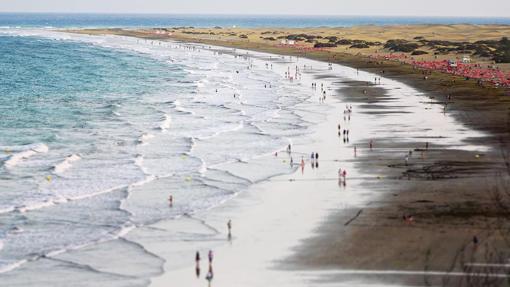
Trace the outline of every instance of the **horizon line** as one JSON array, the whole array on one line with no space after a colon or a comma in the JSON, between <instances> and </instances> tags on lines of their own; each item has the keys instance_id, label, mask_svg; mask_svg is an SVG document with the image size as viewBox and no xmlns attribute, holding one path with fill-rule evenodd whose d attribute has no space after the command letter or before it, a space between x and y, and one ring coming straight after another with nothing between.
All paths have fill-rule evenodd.
<instances>
[{"instance_id":1,"label":"horizon line","mask_svg":"<svg viewBox=\"0 0 510 287\"><path fill-rule=\"evenodd\" d=\"M117 15L140 16L228 16L246 16L269 17L273 16L286 17L381 17L420 18L468 18L491 19L497 18L504 19L510 19L510 16L480 16L470 15L466 16L454 15L440 15L442 16L434 15L370 15L348 14L283 14L245 13L195 13L179 12L165 13L149 12L145 13L129 12L92 12L86 11L82 12L54 11L50 12L36 11L0 11L0 14L45 14L49 15L53 14L84 15Z\"/></svg>"}]
</instances>

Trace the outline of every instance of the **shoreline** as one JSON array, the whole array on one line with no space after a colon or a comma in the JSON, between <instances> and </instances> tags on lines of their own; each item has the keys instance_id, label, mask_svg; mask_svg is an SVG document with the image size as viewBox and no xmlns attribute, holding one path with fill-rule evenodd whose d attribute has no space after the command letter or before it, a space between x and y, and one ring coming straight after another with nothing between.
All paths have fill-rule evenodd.
<instances>
[{"instance_id":1,"label":"shoreline","mask_svg":"<svg viewBox=\"0 0 510 287\"><path fill-rule=\"evenodd\" d=\"M420 284L424 279L435 282L439 282L445 278L455 278L451 284L457 284L462 281L456 280L464 280L473 276L470 272L463 272L464 268L463 263L454 261L453 267L451 260L457 256L455 250L469 244L469 240L474 233L481 237L487 235L476 232L472 232L484 228L469 226L463 226L464 232L459 232L459 229L454 229L453 232L445 232L444 227L440 231L442 235L435 238L432 234L435 234L434 226L438 222L432 222L433 228L420 233L414 231L429 227L430 222L420 223L415 223L412 227L413 231L406 230L409 225L397 226L402 224L399 218L400 212L409 212L415 216L418 221L422 219L419 211L423 206L406 207L396 211L388 219L391 225L397 225L396 230L391 234L389 238L378 238L370 244L367 238L373 235L378 224L382 225L380 232L388 232L384 222L379 222L378 217L378 208L383 210L388 207L383 204L378 204L375 208L369 207L369 211L362 214L356 209L351 211L358 215L352 217L351 213L347 210L336 212L332 211L328 216L326 222L321 223L319 229L319 235L310 237L304 240L304 243L294 249L294 254L284 261L284 265L289 264L283 269L292 268L296 270L315 270L330 271L330 274L323 274L328 280L322 279L318 281L339 282L355 280L359 279L356 275L357 273L367 275L373 274L376 278L376 282L390 284L397 282L401 284ZM475 157L479 152L475 151L462 151L450 146L431 145L432 155L424 165L430 164L434 165L436 161L444 160L457 161L461 158L469 163L469 158ZM435 244L443 243L445 239L454 239L440 250L434 250L434 252L442 252L444 256L438 258L428 259L424 260L424 253L420 251L411 258L401 257L401 252L407 248L411 250L422 244L422 242L417 242L425 238ZM378 153L369 160L379 161L378 168L386 168L396 161L400 162L398 168L404 168L404 172L399 177L397 169L397 175L383 176L389 178L389 180L382 181L391 186L398 186L403 176L410 171L405 169L401 163L401 159L397 159L393 156L387 159L387 155ZM373 260L374 253L380 255L378 252L383 242L387 242L402 235L402 233L406 234L413 233L411 240L406 240L405 247L392 245L397 254L390 254L382 257L382 260ZM354 254L357 251L343 249L338 247L345 243L345 240L358 243L357 250L362 253ZM491 241L492 246L490 248L505 246L501 236L490 234L486 237L492 236ZM341 230L341 232L349 235L334 236L340 227L337 222L347 222L350 230ZM422 187L411 187L407 186L403 188L401 187L390 196L405 195L408 190ZM393 266L401 271L393 271L389 270L385 273L386 268L388 268L388 262L398 261L403 259L406 260ZM415 151L419 151L418 143L407 143L403 142L405 148L397 147L397 149L405 149L410 147ZM426 204L435 202L422 199L416 201L416 196L412 195L405 200ZM367 220L375 222L366 226L351 223L359 220L363 221ZM493 204L492 199L482 196L478 199L485 204ZM446 203L450 200L454 201L458 194L448 194L444 200ZM461 178L460 186L467 187L472 183ZM334 270L339 269L347 269L346 273L335 274ZM345 260L349 263L342 262L338 257L348 255L350 256ZM493 175L492 169L485 167L489 176ZM351 258L360 258L361 262L353 263ZM382 180L378 179L379 182L371 186L375 190ZM475 207L470 207L473 209L465 210L468 214L473 211ZM454 158L446 159L448 154L452 154ZM365 164L361 164L363 169L367 170L366 161ZM492 152L488 151L482 156L486 156ZM353 268L353 267L359 271L347 271ZM416 180L421 181L420 176L416 176ZM361 94L359 87L353 86L358 89L358 94ZM399 183L391 182L397 178ZM351 98L357 92L351 92ZM432 100L430 105L437 105ZM445 189L441 182L439 187ZM324 246L325 243L330 243L330 246ZM481 137L477 143L483 142ZM490 230L497 231L499 227ZM374 100L370 100L369 103L373 104ZM390 142L389 144L394 146L394 142ZM497 161L497 157L490 160ZM417 183L413 181L413 184L421 184L421 182ZM335 261L333 264L329 263L331 260ZM465 173L470 174L469 169ZM352 243L347 247L353 247ZM366 264L371 261L374 264ZM370 87L366 87L363 89L370 89ZM386 156L385 160L380 158ZM428 220L424 215L423 219ZM486 216L481 213L481 217ZM317 257L313 259L313 254ZM482 257L480 260L487 259ZM493 215L488 214L490 218ZM402 275L407 278L401 278ZM480 215L479 213L474 216ZM462 220L462 218L456 218Z\"/></svg>"},{"instance_id":2,"label":"shoreline","mask_svg":"<svg viewBox=\"0 0 510 287\"><path fill-rule=\"evenodd\" d=\"M435 176L445 174L445 172L430 172L425 168L429 166L435 167L439 163L439 168L444 167L459 167L453 163L462 162L467 168L454 172L460 182L455 184L455 186L465 188L470 185L475 184L465 179L476 179L475 175L493 175L494 170L505 171L499 164L496 166L491 166L492 163L497 161L497 153L493 151L484 153L477 151L461 151L456 149L460 146L454 145L452 146L431 144L431 150L428 154L426 161L420 162L420 167L412 163L413 170L406 169L402 164L402 153L411 148L417 153L421 152L423 141L420 140L395 142L395 139L387 135L386 137L377 138L375 152L373 153L362 153L363 155L358 158L358 162L346 160L344 164L352 165L354 171L356 165L365 171L359 179L354 178L352 186L350 182L348 188L357 186L356 181L360 181L360 187L369 192L362 193L362 196L368 196L368 194L392 198L398 193L398 201L386 200L376 201L375 206L372 202L365 206L363 213L358 213L359 209L355 208L352 210L356 216L353 217L351 213L344 210L338 215L332 203L327 201L333 199L338 200L337 195L325 194L317 198L316 207L321 210L315 213L308 215L312 218L305 219L307 228L304 228L306 232L302 230L295 232L299 235L308 234L312 234L308 228L315 230L315 226L319 223L319 236L314 236L308 239L299 237L288 237L287 240L305 239L303 243L299 246L295 247L298 254L309 259L307 263L302 257L297 256L286 253L280 254L288 259L283 262L283 266L293 266L292 269L299 270L303 268L310 270L316 269L328 271L332 271L339 268L349 269L347 265L357 267L372 267L367 272L379 270L381 266L387 265L389 259L398 262L403 259L402 264L409 262L419 264L423 261L422 252L418 255L412 258L403 257L397 257L402 254L389 254L381 253L380 248L381 244L389 242L393 239L405 235L413 234L414 238L401 240L395 243L400 243L395 246L389 245L390 249L395 250L400 253L406 249L416 251L420 244L419 239L431 240L431 234L437 230L428 230L422 233L418 232L414 232L414 229L419 230L426 227L427 221L433 228L438 222L433 220L438 211L430 211L430 219L424 211L427 209L431 202L438 205L438 200L445 200L447 204L451 201L455 202L459 196L457 190L449 190L446 195L437 195L437 189L445 190L448 187L441 184L443 180L451 184L452 179L439 177L439 179L434 181L426 181L420 176L432 174ZM404 115L406 114L398 109L407 107L385 107L373 110L373 106L391 102L395 99L390 95L381 95L384 89L368 85L364 85L367 81L343 83L339 85L335 84L334 77L329 77L327 71L323 71L324 78L314 78L318 81L329 81L336 91L340 91L342 99L355 103L355 111L361 110L360 115L367 118L376 116L385 117L392 115ZM311 204L305 200L310 196L308 191L317 189L312 180L309 184L299 182L308 188L302 187L297 195L292 193L291 187L295 182L291 184L287 181L293 182L291 179L296 177L296 173L291 175L283 176L284 182L280 185L282 189L286 189L282 198L276 197L270 191L276 187L273 182L261 183L270 190L258 190L263 195L260 198L257 192L252 192L248 195L241 196L240 200L242 201L249 197L255 196L254 200L247 200L247 206L251 206L261 199L272 199L276 200L285 198L288 202L289 198L301 198L301 208ZM233 247L229 255L228 246L220 247L220 250L225 251L227 255L234 256L229 259L238 259L227 262L220 262L219 266L223 269L213 283L225 283L222 285L227 285L232 284L232 278L228 278L222 277L221 273L234 268L239 268L235 264L247 259L242 256L254 256L254 261L261 260L265 263L269 259L263 256L259 257L255 254L265 247L261 246L250 251L249 245L245 235L244 239L239 241L234 239L233 243L242 245L242 255L236 254ZM320 129L318 138L328 138L329 147L326 143L321 147L317 146L325 163L321 163L321 170L327 170L326 174L330 177L336 177L336 172L337 162L335 156L336 150L331 146L331 142L338 138L333 134L337 124L331 120L324 123ZM444 233L437 239L430 241L435 244L443 242L445 238L449 238L453 235L459 235L451 243L444 252L446 256L454 253L449 248L455 247L459 240L463 242L469 239L471 235L476 228L466 225L464 234L461 232L457 234L455 232ZM173 274L186 281L192 270L187 268L174 272L167 274L154 284L155 286L166 285L171 281ZM408 212L416 217L416 222L411 226L406 225L402 226L397 226L392 232L388 232L388 226L402 225L400 217L401 211ZM224 224L223 220L226 212L222 210L219 217L208 215L204 216L211 221L216 230L222 230ZM335 277L335 271L329 274L325 274L324 277L330 277L333 282L349 280L347 281L352 284L352 280L356 281L360 278L348 273L348 276ZM281 215L285 220L271 227L271 231L289 227L285 222L293 219L294 214L276 213ZM418 196L411 191L416 190L421 190L424 185L431 185L430 189L434 189L433 194L428 194L434 199L427 198L423 199L423 194ZM414 284L419 281L423 281L422 277L414 278L410 281L402 280L398 276L387 279L390 283L394 282ZM448 267L450 266L444 262L449 261L443 258L436 259L438 264L446 264L448 266L429 264L431 265L426 267L432 270L440 269L436 266ZM381 182L402 191L391 191L385 190L379 192ZM257 219L257 215L251 214L248 218L260 220L252 222L265 223L270 222L275 219L267 218ZM261 272L266 272L267 266L248 265L243 267L248 269L240 269L245 271L251 268L255 268L252 272L257 270L256 268L262 268ZM464 117L462 110L454 105L453 112L456 119ZM359 259L359 261L343 263L339 259L340 256ZM351 249L352 244L347 246L349 250L345 250L342 246L345 242L358 243L357 248ZM370 237L377 233L382 233L389 236L388 238L380 237L375 237L372 242L369 241ZM234 278L239 281L233 283L253 283L256 287L257 283L245 282L251 278L239 278L242 276ZM338 228L347 229L341 226L349 226L347 230L341 230L349 235L338 237ZM484 160L482 163L471 163L479 160L472 160L479 152ZM437 113L438 108L433 98L430 98L430 109L434 109ZM471 142L475 144L483 142L485 144L485 139L474 137ZM337 109L341 109L344 103L336 95ZM316 282L320 276L312 274L306 279ZM471 124L480 123L480 116L475 116L474 119L470 118ZM480 207L476 205L466 209L467 215ZM404 187L400 185L404 176L411 179ZM480 217L493 217L488 210L486 214L479 213L475 214ZM375 175L369 179L374 182L366 186L367 174ZM331 191L331 184L324 183L324 191ZM412 270L420 270L419 265L409 265L408 268ZM330 112L330 117L337 117L340 110ZM267 204L256 209L259 213L264 211L267 206ZM273 211L278 209L280 202L276 201L272 209ZM500 125L493 128L501 131L501 135L505 135ZM240 234L249 235L251 230L243 230ZM482 200L489 202L486 197L476 198L477 202ZM271 242L276 244L277 241L267 241L268 236L265 237L265 244ZM286 248L280 246L277 250L277 254ZM265 228L264 224L257 227L259 231ZM494 142L505 142L498 138L494 138ZM479 183L478 189L484 189L483 183ZM396 266L404 271L406 266ZM346 149L351 156L352 154L350 147ZM368 138L366 134L362 139L366 142ZM411 203L417 204L417 206L405 206ZM388 215L380 220L380 214ZM487 171L487 174L480 172L480 165L482 171ZM412 227L413 232L410 232L407 227ZM457 220L463 221L465 219L456 217ZM448 225L450 223L447 219L444 224ZM277 273L269 278L276 278ZM287 284L291 285L292 281L288 280ZM234 209L238 211L239 207L232 207ZM324 243L332 244L324 247ZM380 260L372 260L377 256ZM461 103L468 106L469 102ZM237 221L234 221L234 226L237 226ZM433 186L438 182L440 186ZM366 94L362 90L368 90ZM405 134L402 138L408 138ZM234 234L236 234L236 228L234 228ZM282 266L274 268L278 270ZM246 273L255 275L258 273ZM328 208L323 208L326 206L331 206ZM357 223L362 220L362 224ZM439 210L439 215L442 211L443 210ZM304 151L305 154L310 151ZM379 177L380 174L386 174ZM467 193L473 193L472 190ZM457 96L453 96L457 100ZM400 200L403 196L404 200ZM452 215L447 214L447 217Z\"/></svg>"},{"instance_id":3,"label":"shoreline","mask_svg":"<svg viewBox=\"0 0 510 287\"><path fill-rule=\"evenodd\" d=\"M494 149L483 156L487 159L482 163L473 163L471 159L479 157L477 152L448 152L449 147L440 147L417 171L407 171L403 172L413 178L412 184L388 183L399 190L395 193L386 195L391 203L381 203L355 220L372 222L367 226L351 227L349 238L352 242L358 242L357 246L351 244L343 248L345 240L334 235L344 231L337 223L347 221L345 212L333 212L318 230L319 235L311 237L295 250L296 255L287 260L287 264L298 269L329 269L333 268L388 269L388 262L397 262L396 266L404 270L446 270L446 273L465 269L465 262L458 259L459 255L470 257L469 262L505 264L498 258L485 258L468 251L457 253L469 247L472 236L483 238L486 252L502 253L506 248L505 237L496 233L506 228L499 221L509 215L488 211L497 204L492 197L497 194L489 191L497 189L500 177L508 172L505 168L505 159L497 149L505 150L509 140L505 122L502 118L510 104L504 99L505 89L481 88L471 81L459 81L459 77L435 72L426 81L409 66L391 62L373 63L362 57L358 58L348 55L341 59L324 61L325 55L314 56L306 55L306 58L328 62L333 62L370 72L405 83L426 93L432 103L439 104L447 102L446 95L450 95L454 99L447 112L457 120L476 130L487 133L483 139L473 140L474 145L483 142ZM424 274L400 280L394 277L374 276L382 281L409 284L419 284L425 280L442 280L448 277L444 275L428 279ZM400 216L405 213L412 214L417 218L414 227L417 232L402 241L401 236L410 233L402 228ZM460 166L461 170L457 172L453 171L452 179L439 176L434 180L434 173L426 170L432 168L456 168ZM397 238L398 245L391 244L395 251L383 255L377 260L373 260L381 247ZM246 49L245 45L238 45L216 41L199 41L199 43ZM469 272L505 273L504 267L490 270L480 268ZM277 54L303 57L301 53L289 53L289 49L280 49ZM272 48L249 47L248 50L275 53ZM379 168L384 168L395 163L394 158L384 159ZM471 277L467 274L448 284L455 285ZM343 276L330 276L331 282L342 281ZM387 234L367 241L375 233ZM433 205L446 206L435 211L430 209ZM361 90L354 88L353 94L362 95ZM387 218L380 219L380 214L391 213ZM463 191L447 187L450 183ZM193 41L197 39L176 39L180 41ZM374 100L362 101L368 104L374 104ZM468 195L470 200L462 200L463 195ZM416 191L424 192L424 195L414 195ZM481 184L477 178L487 178ZM488 194L476 194L487 189ZM350 258L361 258L353 263ZM437 189L446 194L437 195ZM338 259L349 255L347 260ZM479 207L486 211L478 212ZM439 249L432 247L444 245ZM391 202L396 196L400 198Z\"/></svg>"}]
</instances>

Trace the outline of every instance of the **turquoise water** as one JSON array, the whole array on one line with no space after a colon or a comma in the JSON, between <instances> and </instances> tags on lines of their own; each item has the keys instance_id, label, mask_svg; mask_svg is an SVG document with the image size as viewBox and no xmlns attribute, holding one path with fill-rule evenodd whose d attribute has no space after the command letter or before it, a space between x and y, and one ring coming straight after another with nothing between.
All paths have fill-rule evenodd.
<instances>
[{"instance_id":1,"label":"turquoise water","mask_svg":"<svg viewBox=\"0 0 510 287\"><path fill-rule=\"evenodd\" d=\"M65 140L68 131L76 128L93 130L94 122L98 120L110 120L116 104L127 99L135 101L145 93L154 93L164 90L168 79L178 81L179 75L160 62L139 56L81 44L22 37L0 37L0 91L2 95L0 99L1 127L0 142L1 146L22 145L43 142L50 143Z\"/></svg>"},{"instance_id":2,"label":"turquoise water","mask_svg":"<svg viewBox=\"0 0 510 287\"><path fill-rule=\"evenodd\" d=\"M173 90L170 86L184 79L186 75L178 64L170 64L132 52L126 52L70 41L57 41L43 38L0 36L0 143L0 271L11 269L21 262L48 253L75 247L113 237L130 222L129 214L120 208L120 200L125 197L125 188L135 182L142 180L147 176L135 162L139 153L136 148L140 137L164 119L165 114L148 100L148 96L155 96Z\"/></svg>"}]
</instances>

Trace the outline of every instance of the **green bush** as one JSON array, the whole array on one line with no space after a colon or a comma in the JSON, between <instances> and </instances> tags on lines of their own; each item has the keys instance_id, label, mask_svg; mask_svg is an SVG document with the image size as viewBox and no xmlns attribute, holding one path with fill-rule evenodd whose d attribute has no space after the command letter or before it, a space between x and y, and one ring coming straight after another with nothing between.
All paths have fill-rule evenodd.
<instances>
[{"instance_id":1,"label":"green bush","mask_svg":"<svg viewBox=\"0 0 510 287\"><path fill-rule=\"evenodd\" d=\"M492 58L498 63L510 63L510 41L507 37L503 37L499 42L499 43L498 47L494 53L494 57Z\"/></svg>"},{"instance_id":2,"label":"green bush","mask_svg":"<svg viewBox=\"0 0 510 287\"><path fill-rule=\"evenodd\" d=\"M420 50L416 50L412 52L411 55L424 55L428 54L428 52Z\"/></svg>"},{"instance_id":3,"label":"green bush","mask_svg":"<svg viewBox=\"0 0 510 287\"><path fill-rule=\"evenodd\" d=\"M354 48L361 49L370 48L370 46L368 44L364 43L356 43L358 44L354 44L350 46L350 48Z\"/></svg>"},{"instance_id":4,"label":"green bush","mask_svg":"<svg viewBox=\"0 0 510 287\"><path fill-rule=\"evenodd\" d=\"M314 48L329 48L336 47L338 46L334 43L319 43L321 42L314 44Z\"/></svg>"},{"instance_id":5,"label":"green bush","mask_svg":"<svg viewBox=\"0 0 510 287\"><path fill-rule=\"evenodd\" d=\"M395 40L388 40L384 47L392 51L397 52L403 52L408 53L414 51L420 46L416 43L411 43L405 40L402 40L399 39Z\"/></svg>"}]
</instances>

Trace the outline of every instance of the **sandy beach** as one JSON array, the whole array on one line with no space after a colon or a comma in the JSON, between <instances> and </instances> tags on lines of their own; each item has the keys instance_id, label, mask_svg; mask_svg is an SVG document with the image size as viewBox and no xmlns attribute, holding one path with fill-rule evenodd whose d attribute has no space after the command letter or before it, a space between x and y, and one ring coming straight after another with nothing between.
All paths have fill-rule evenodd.
<instances>
[{"instance_id":1,"label":"sandy beach","mask_svg":"<svg viewBox=\"0 0 510 287\"><path fill-rule=\"evenodd\" d=\"M271 282L283 275L265 276L261 270L283 270L298 282L288 279L278 281L278 286L295 285L299 282L311 282L357 284L388 284L419 285L436 284L448 286L482 281L477 274L487 274L500 285L504 280L507 247L504 232L507 213L504 208L506 199L497 197L505 188L507 179L506 156L507 137L506 118L507 102L502 89L480 88L470 82L453 82L449 75L435 74L425 81L419 73L409 73L409 67L388 63L369 63L360 55L355 56L343 55L334 61L373 73L358 72L352 68L349 76L336 74L337 66L331 72L326 63L310 62L313 71L303 73L309 80L323 83L334 97L328 99L328 122L317 128L317 145L295 148L307 154L312 150L319 150L324 159L319 170L300 172L264 183L231 203L234 207L247 200L253 211L268 208L267 202L277 202L285 193L294 200L284 208L270 209L271 218L262 217L262 210L247 216L243 211L212 211L227 212L237 225L233 242L216 250L230 254L214 269L245 275L226 278L219 274L218 283L225 286L257 286ZM346 103L353 105L353 119L365 118L363 127L352 127L350 144L343 145L336 134L336 124L341 122ZM288 48L253 47L246 43L240 44L195 35L183 40L291 54ZM154 281L155 286L161 286L177 276L183 280L193 271L191 267L187 271L171 272ZM339 188L336 171L340 165L349 169L348 186ZM267 246L274 246L273 256L259 255ZM270 240L274 236L288 236L285 244ZM405 83L418 89L408 92L401 92ZM224 229L225 222L216 218L216 229ZM257 237L261 243L245 242L245 237ZM300 225L297 229L288 223L293 216ZM324 53L305 55L312 58L324 59ZM374 85L373 77L381 77L381 85ZM412 150L408 166L403 158ZM238 265L252 257L255 263ZM367 143L374 139L374 147L370 152ZM482 242L474 245L472 241L474 236ZM253 196L260 206L252 207ZM359 150L356 158L353 154L354 145ZM402 216L413 216L411 221L403 220ZM257 283L254 277L266 280ZM373 122L374 126L366 126L366 122ZM247 232L252 236L243 236L241 232ZM406 102L411 96L415 102Z\"/></svg>"}]
</instances>

